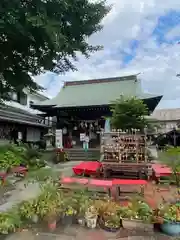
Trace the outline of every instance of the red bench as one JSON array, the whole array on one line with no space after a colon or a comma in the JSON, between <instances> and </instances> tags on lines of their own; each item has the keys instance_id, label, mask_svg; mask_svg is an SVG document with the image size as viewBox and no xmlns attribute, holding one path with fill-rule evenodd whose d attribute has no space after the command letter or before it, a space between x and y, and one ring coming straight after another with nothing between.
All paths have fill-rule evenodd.
<instances>
[{"instance_id":1,"label":"red bench","mask_svg":"<svg viewBox=\"0 0 180 240\"><path fill-rule=\"evenodd\" d=\"M10 173L12 173L16 175L17 176L24 176L25 177L28 171L29 170L25 167L20 166L16 167L15 167L10 170Z\"/></svg>"},{"instance_id":2,"label":"red bench","mask_svg":"<svg viewBox=\"0 0 180 240\"><path fill-rule=\"evenodd\" d=\"M21 176L25 177L28 171L29 170L25 167L19 166L17 167L15 167L11 169L8 170L10 171L4 172L0 172L0 180L2 181L3 185L5 181L8 176L8 175L13 174L15 174L17 176Z\"/></svg>"},{"instance_id":3,"label":"red bench","mask_svg":"<svg viewBox=\"0 0 180 240\"><path fill-rule=\"evenodd\" d=\"M5 182L6 176L7 178L7 173L5 173L1 172L0 175L0 179L2 182L3 185Z\"/></svg>"}]
</instances>

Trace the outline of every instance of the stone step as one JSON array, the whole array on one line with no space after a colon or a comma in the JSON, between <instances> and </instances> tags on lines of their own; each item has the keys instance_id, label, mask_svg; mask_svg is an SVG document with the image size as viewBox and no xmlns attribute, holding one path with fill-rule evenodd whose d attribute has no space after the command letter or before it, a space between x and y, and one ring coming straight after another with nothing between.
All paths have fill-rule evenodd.
<instances>
[{"instance_id":1,"label":"stone step","mask_svg":"<svg viewBox=\"0 0 180 240\"><path fill-rule=\"evenodd\" d=\"M84 160L92 161L90 160L94 161L95 160L96 161L97 160L98 162L99 158L97 157L84 156L78 157L80 156L73 157L69 156L69 159L72 161L86 161Z\"/></svg>"},{"instance_id":2,"label":"stone step","mask_svg":"<svg viewBox=\"0 0 180 240\"><path fill-rule=\"evenodd\" d=\"M100 159L100 150L98 149L90 149L86 152L82 149L78 149L74 148L76 149L65 149L65 150L67 153L71 161L96 161Z\"/></svg>"},{"instance_id":3,"label":"stone step","mask_svg":"<svg viewBox=\"0 0 180 240\"><path fill-rule=\"evenodd\" d=\"M83 154L68 154L69 157L76 157L77 156L82 157L86 156L93 157L100 157L99 154L94 154L96 155L92 154L87 154L89 153L85 154L87 153Z\"/></svg>"}]
</instances>

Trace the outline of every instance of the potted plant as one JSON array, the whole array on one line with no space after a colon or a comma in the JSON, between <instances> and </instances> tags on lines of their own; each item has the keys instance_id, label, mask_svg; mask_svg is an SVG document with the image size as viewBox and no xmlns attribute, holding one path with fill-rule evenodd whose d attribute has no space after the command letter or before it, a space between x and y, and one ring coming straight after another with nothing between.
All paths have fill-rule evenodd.
<instances>
[{"instance_id":1,"label":"potted plant","mask_svg":"<svg viewBox=\"0 0 180 240\"><path fill-rule=\"evenodd\" d=\"M139 199L134 198L130 203L129 203L127 207L124 207L122 212L121 213L123 220L123 227L128 228L128 227L133 225L135 229L136 228L141 228L149 230L151 230L153 229L152 218L152 210L146 203Z\"/></svg>"},{"instance_id":2,"label":"potted plant","mask_svg":"<svg viewBox=\"0 0 180 240\"><path fill-rule=\"evenodd\" d=\"M172 204L167 204L163 205L159 208L160 216L162 217L163 221L161 224L161 230L165 233L172 236L180 235L180 203L174 203Z\"/></svg>"},{"instance_id":3,"label":"potted plant","mask_svg":"<svg viewBox=\"0 0 180 240\"><path fill-rule=\"evenodd\" d=\"M7 212L1 212L0 215L0 233L2 234L6 234L14 232L21 227L22 223L19 215L17 209L14 211L15 210L11 210Z\"/></svg>"},{"instance_id":4,"label":"potted plant","mask_svg":"<svg viewBox=\"0 0 180 240\"><path fill-rule=\"evenodd\" d=\"M100 223L100 227L107 231L111 232L115 232L119 230L121 226L120 219L119 215L116 213L111 212L110 214L110 212L108 213L102 218L101 217Z\"/></svg>"},{"instance_id":5,"label":"potted plant","mask_svg":"<svg viewBox=\"0 0 180 240\"><path fill-rule=\"evenodd\" d=\"M98 212L95 206L94 205L90 205L92 206L88 207L87 211L85 213L85 218L87 225L88 228L96 228L98 215Z\"/></svg>"},{"instance_id":6,"label":"potted plant","mask_svg":"<svg viewBox=\"0 0 180 240\"><path fill-rule=\"evenodd\" d=\"M49 210L45 218L46 219L48 224L48 228L52 231L54 231L56 229L58 216L58 212L55 205L52 204L51 206L52 206Z\"/></svg>"},{"instance_id":7,"label":"potted plant","mask_svg":"<svg viewBox=\"0 0 180 240\"><path fill-rule=\"evenodd\" d=\"M43 202L42 198L41 201L38 202L38 212L41 218L42 219L46 221L48 225L48 228L52 231L54 231L56 229L57 221L58 221L60 217L59 218L60 212L60 207L58 203L57 199L45 198Z\"/></svg>"},{"instance_id":8,"label":"potted plant","mask_svg":"<svg viewBox=\"0 0 180 240\"><path fill-rule=\"evenodd\" d=\"M75 208L72 208L74 207L70 205L68 206L64 209L62 220L62 223L65 225L72 225L74 216L75 216L77 212Z\"/></svg>"},{"instance_id":9,"label":"potted plant","mask_svg":"<svg viewBox=\"0 0 180 240\"><path fill-rule=\"evenodd\" d=\"M86 222L85 217L85 213L87 210L89 206L91 201L90 202L90 197L89 193L86 189L84 190L76 191L74 195L73 196L73 200L75 204L74 206L76 206L77 214L77 221L81 226L85 226Z\"/></svg>"},{"instance_id":10,"label":"potted plant","mask_svg":"<svg viewBox=\"0 0 180 240\"><path fill-rule=\"evenodd\" d=\"M100 227L105 230L107 231L114 232L118 231L120 228L121 224L119 210L120 210L120 206L115 202L109 199L105 199L103 200L99 200L95 201L95 205L97 210L98 210L99 222Z\"/></svg>"},{"instance_id":11,"label":"potted plant","mask_svg":"<svg viewBox=\"0 0 180 240\"><path fill-rule=\"evenodd\" d=\"M42 192L36 201L36 209L37 213L41 219L43 219L48 223L48 227L52 230L54 230L56 227L57 220L59 220L62 209L62 203L63 203L62 199L63 197L61 193L58 189L58 186L50 180L48 180L45 185L42 186Z\"/></svg>"},{"instance_id":12,"label":"potted plant","mask_svg":"<svg viewBox=\"0 0 180 240\"><path fill-rule=\"evenodd\" d=\"M30 220L34 223L37 223L39 218L37 211L37 205L35 200L31 200L29 201L25 201L20 204L19 209L19 213L22 218L26 220Z\"/></svg>"}]
</instances>

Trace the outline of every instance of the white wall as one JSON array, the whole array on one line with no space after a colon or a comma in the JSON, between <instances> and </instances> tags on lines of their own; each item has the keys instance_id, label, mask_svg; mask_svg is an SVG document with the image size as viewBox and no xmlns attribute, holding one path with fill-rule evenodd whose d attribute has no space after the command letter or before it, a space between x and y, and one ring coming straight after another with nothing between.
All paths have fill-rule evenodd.
<instances>
[{"instance_id":1,"label":"white wall","mask_svg":"<svg viewBox=\"0 0 180 240\"><path fill-rule=\"evenodd\" d=\"M33 114L40 114L43 113L39 111L34 109L30 108L30 104L32 100L34 104L35 103L36 103L44 100L45 98L46 97L36 94L38 95L34 94L30 94L27 90L24 90L24 92L27 96L27 105L25 106L26 105L21 105L21 104L15 101L4 101L6 105L7 104L9 106L15 107L29 112Z\"/></svg>"},{"instance_id":2,"label":"white wall","mask_svg":"<svg viewBox=\"0 0 180 240\"><path fill-rule=\"evenodd\" d=\"M31 127L28 127L27 130L27 135L26 140L29 142L36 142L40 140L40 129L35 128Z\"/></svg>"},{"instance_id":3,"label":"white wall","mask_svg":"<svg viewBox=\"0 0 180 240\"><path fill-rule=\"evenodd\" d=\"M174 121L168 121L164 122L159 122L161 127L161 128L158 129L158 132L161 133L165 133L177 128L178 126L178 122Z\"/></svg>"}]
</instances>

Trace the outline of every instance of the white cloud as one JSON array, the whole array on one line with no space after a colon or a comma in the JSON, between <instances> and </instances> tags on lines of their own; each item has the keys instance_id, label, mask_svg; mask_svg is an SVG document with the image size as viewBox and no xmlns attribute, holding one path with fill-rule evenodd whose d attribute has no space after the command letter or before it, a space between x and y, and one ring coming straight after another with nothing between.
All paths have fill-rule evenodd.
<instances>
[{"instance_id":1,"label":"white cloud","mask_svg":"<svg viewBox=\"0 0 180 240\"><path fill-rule=\"evenodd\" d=\"M180 4L179 0L175 0L167 1L165 5L163 0L108 0L107 2L113 5L111 12L103 19L104 29L90 38L89 42L93 44L101 44L104 46L104 50L94 54L88 60L81 56L76 64L78 71L76 72L70 72L65 75L52 77L49 73L37 78L38 82L42 83L47 89L49 95L53 96L57 94L63 81L89 79L94 78L115 76L140 72L144 72L141 76L144 88L150 92L161 93L165 94L166 99L176 99L180 94L180 79L175 77L178 72L180 72L180 45L176 44L174 46L166 44L158 45L155 37L152 37L152 33L157 25L159 17L173 10L180 11ZM130 53L130 41L134 39L140 40L140 44L136 52L136 57L123 69L123 52ZM171 38L178 34L179 26L166 35L167 38Z\"/></svg>"}]
</instances>

